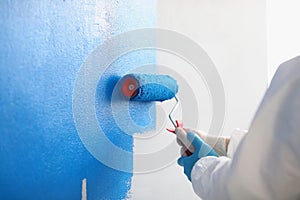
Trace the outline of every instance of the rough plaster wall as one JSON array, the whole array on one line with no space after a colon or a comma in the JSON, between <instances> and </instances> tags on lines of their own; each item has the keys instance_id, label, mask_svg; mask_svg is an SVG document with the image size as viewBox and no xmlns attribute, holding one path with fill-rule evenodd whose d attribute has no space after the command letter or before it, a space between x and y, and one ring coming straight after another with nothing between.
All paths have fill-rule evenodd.
<instances>
[{"instance_id":1,"label":"rough plaster wall","mask_svg":"<svg viewBox=\"0 0 300 200\"><path fill-rule=\"evenodd\" d=\"M95 48L106 39L121 32L137 28L152 26L155 22L155 1L124 1L92 0L72 1L68 0L56 1L45 0L41 1L14 1L2 0L0 4L0 134L0 199L82 199L82 181L85 177L87 187L87 199L121 199L125 198L130 187L132 174L114 170L102 164L91 155L85 148L79 138L74 125L72 113L72 92L77 73L83 61L91 52ZM100 92L104 82L112 75L121 75L132 68L132 58L120 62L127 63L119 70L117 65L112 65L105 74L99 84ZM132 140L131 136L117 137L121 134L120 129L107 133L112 141L128 151L132 151ZM97 114L100 122L107 126L115 127L114 121L109 121L109 113L101 113L100 109ZM109 101L101 101L96 98L96 106L108 107ZM153 62L154 56L147 56L147 60ZM135 106L131 111L135 113ZM141 60L146 57L141 55ZM113 87L113 83L107 87Z\"/></svg>"}]
</instances>

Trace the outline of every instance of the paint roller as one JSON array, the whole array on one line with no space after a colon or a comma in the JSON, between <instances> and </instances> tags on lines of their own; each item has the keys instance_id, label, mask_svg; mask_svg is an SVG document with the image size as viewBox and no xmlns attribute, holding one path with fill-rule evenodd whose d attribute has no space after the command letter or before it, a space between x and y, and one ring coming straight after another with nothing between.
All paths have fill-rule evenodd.
<instances>
[{"instance_id":1,"label":"paint roller","mask_svg":"<svg viewBox=\"0 0 300 200\"><path fill-rule=\"evenodd\" d=\"M178 107L179 101L176 95L178 91L177 81L168 75L146 74L127 74L121 78L122 92L124 96L128 98L132 101L147 102L156 101L160 101L160 102L174 98L177 101L170 113L169 118L175 128L177 127L174 120L172 119L172 115L174 111Z\"/></svg>"},{"instance_id":2,"label":"paint roller","mask_svg":"<svg viewBox=\"0 0 300 200\"><path fill-rule=\"evenodd\" d=\"M169 118L175 128L183 128L183 123L177 120L175 122L172 118L172 114L176 109L179 103L179 100L176 95L178 91L177 81L168 75L144 74L128 74L121 78L122 92L123 94L132 101L148 102L155 101L160 101L160 102L174 98L176 101L176 103L169 114ZM193 146L186 138L186 133L180 129L178 133L180 138L184 138L186 139L182 139L183 145L187 147L186 154L191 155L194 151ZM175 130L167 129L169 131L175 133Z\"/></svg>"}]
</instances>

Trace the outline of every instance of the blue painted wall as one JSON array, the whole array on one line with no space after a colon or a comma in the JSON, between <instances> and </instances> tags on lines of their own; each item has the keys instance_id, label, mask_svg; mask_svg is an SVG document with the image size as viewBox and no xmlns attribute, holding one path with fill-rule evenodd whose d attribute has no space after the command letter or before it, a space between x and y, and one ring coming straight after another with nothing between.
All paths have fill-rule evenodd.
<instances>
[{"instance_id":1,"label":"blue painted wall","mask_svg":"<svg viewBox=\"0 0 300 200\"><path fill-rule=\"evenodd\" d=\"M78 135L74 124L72 112L72 92L77 73L85 59L98 45L111 36L133 29L147 27L154 27L156 18L155 1L148 0L114 1L104 0L96 1L92 0L78 1L65 0L57 1L44 0L40 1L30 0L26 1L8 0L1 0L0 5L0 132L0 199L81 199L81 185L83 177L87 179L87 191L88 199L125 199L130 186L132 174L114 170L104 165L93 157L83 145ZM129 70L138 65L155 62L155 55L151 53L146 55L139 53L123 59L112 65L105 73L99 83L99 89L95 100L98 118L110 140L127 151L132 151L132 137L123 134L111 118L109 107L111 92L115 84L106 84L114 77L121 76ZM147 125L147 118L134 117L141 125ZM136 109L143 110L142 105L131 106L131 110L134 114ZM100 96L102 89L106 91L106 96ZM139 55L139 59L134 58Z\"/></svg>"}]
</instances>

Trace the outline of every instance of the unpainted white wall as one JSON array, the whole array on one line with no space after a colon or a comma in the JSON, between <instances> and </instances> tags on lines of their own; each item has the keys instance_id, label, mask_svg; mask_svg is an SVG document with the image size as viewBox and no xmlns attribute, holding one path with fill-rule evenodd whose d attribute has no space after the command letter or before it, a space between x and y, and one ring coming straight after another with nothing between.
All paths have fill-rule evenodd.
<instances>
[{"instance_id":1,"label":"unpainted white wall","mask_svg":"<svg viewBox=\"0 0 300 200\"><path fill-rule=\"evenodd\" d=\"M225 90L226 100L226 117L221 135L230 135L235 128L247 129L258 105L267 86L268 79L267 48L266 5L265 0L188 0L184 1L178 0L157 1L157 16L158 28L169 29L185 35L196 42L203 48L214 63L222 79ZM210 94L205 84L205 78L198 75L189 64L185 62L177 56L162 52L157 53L157 64L166 66L158 69L161 73L180 74L184 80L179 82L179 87L186 83L194 93L190 97L186 97L186 92L179 90L179 98L183 101L189 101L188 106L179 108L176 118L182 118L180 109L188 109L190 114L183 118L186 127L190 127L208 131L213 113ZM199 199L194 193L191 185L183 173L183 169L176 164L176 159L172 165L155 173L137 174L133 176L131 199ZM171 136L163 136L164 139L149 145L139 144L136 139L134 152L152 151L160 147L163 148L176 138ZM165 112L158 112L158 119L165 119L164 114L168 113L171 102L158 106ZM168 120L158 126L171 126ZM168 134L165 130L161 130L160 136ZM198 125L194 126L194 119L197 119Z\"/></svg>"}]
</instances>

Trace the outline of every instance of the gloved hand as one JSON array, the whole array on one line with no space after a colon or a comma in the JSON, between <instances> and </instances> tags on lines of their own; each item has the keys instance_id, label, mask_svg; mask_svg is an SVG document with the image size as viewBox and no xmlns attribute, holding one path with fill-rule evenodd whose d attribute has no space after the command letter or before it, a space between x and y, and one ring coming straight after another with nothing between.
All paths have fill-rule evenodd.
<instances>
[{"instance_id":1,"label":"gloved hand","mask_svg":"<svg viewBox=\"0 0 300 200\"><path fill-rule=\"evenodd\" d=\"M218 154L196 134L192 132L188 132L187 135L187 141L183 141L182 136L182 134L184 130L180 128L179 130L175 130L175 132L180 133L181 133L181 138L177 138L186 146L184 148L188 149L193 154L189 156L183 156L178 159L178 163L179 165L184 167L184 172L190 181L191 181L191 172L194 165L197 161L203 157L208 156L218 156Z\"/></svg>"},{"instance_id":2,"label":"gloved hand","mask_svg":"<svg viewBox=\"0 0 300 200\"><path fill-rule=\"evenodd\" d=\"M188 132L192 132L196 134L206 143L214 149L216 153L220 156L227 156L227 153L228 145L230 141L230 137L222 136L220 136L210 135L202 131L192 129L188 128L184 128L185 131Z\"/></svg>"},{"instance_id":3,"label":"gloved hand","mask_svg":"<svg viewBox=\"0 0 300 200\"><path fill-rule=\"evenodd\" d=\"M197 134L201 139L215 150L219 156L227 156L228 145L230 141L230 137L210 135L202 131L198 131L193 129L187 128L183 128L183 124L182 121L176 120L177 129L170 128L166 128L169 132L176 133L177 137L177 141L179 145L184 147L181 149L181 154L184 155L191 155L190 151L191 152L193 152L193 146L189 145L191 149L184 148L185 147L189 147L184 143L186 142L190 144L187 140L186 136L187 132L192 132Z\"/></svg>"}]
</instances>

